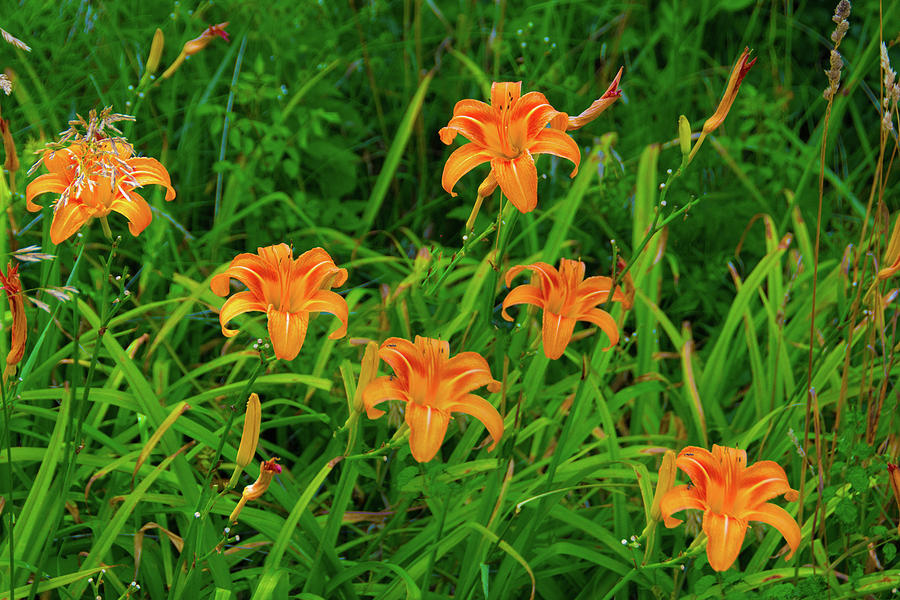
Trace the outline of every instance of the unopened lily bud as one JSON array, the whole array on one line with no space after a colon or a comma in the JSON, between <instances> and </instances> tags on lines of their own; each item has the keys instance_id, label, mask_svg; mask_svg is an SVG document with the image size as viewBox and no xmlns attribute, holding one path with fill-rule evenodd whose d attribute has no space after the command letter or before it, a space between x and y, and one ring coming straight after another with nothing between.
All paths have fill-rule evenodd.
<instances>
[{"instance_id":1,"label":"unopened lily bud","mask_svg":"<svg viewBox=\"0 0 900 600\"><path fill-rule=\"evenodd\" d=\"M363 401L363 391L375 377L377 373L379 362L378 350L379 348L377 343L373 341L369 341L366 345L360 368L360 374L353 401L353 409L354 413L362 413L365 409Z\"/></svg>"},{"instance_id":2,"label":"unopened lily bud","mask_svg":"<svg viewBox=\"0 0 900 600\"><path fill-rule=\"evenodd\" d=\"M198 37L186 42L180 54L161 76L160 79L168 79L179 68L184 61L186 57L195 54L203 49L216 37L220 37L226 41L230 41L228 35L224 28L228 25L228 21L217 25L211 25Z\"/></svg>"},{"instance_id":3,"label":"unopened lily bud","mask_svg":"<svg viewBox=\"0 0 900 600\"><path fill-rule=\"evenodd\" d=\"M660 506L663 497L674 485L676 473L676 456L673 450L666 450L662 462L659 472L657 484L650 512L650 519L654 522L658 522L662 520L662 514Z\"/></svg>"},{"instance_id":4,"label":"unopened lily bud","mask_svg":"<svg viewBox=\"0 0 900 600\"><path fill-rule=\"evenodd\" d=\"M636 291L630 269L621 277L622 287L622 291L626 299L622 303L624 309L629 311L633 307ZM620 273L626 268L627 263L623 257L619 256L617 260L617 269Z\"/></svg>"},{"instance_id":5,"label":"unopened lily bud","mask_svg":"<svg viewBox=\"0 0 900 600\"><path fill-rule=\"evenodd\" d=\"M882 280L886 279L894 275L900 268L900 213L898 213L885 253L883 263L884 267L879 270L877 274L877 279Z\"/></svg>"},{"instance_id":6,"label":"unopened lily bud","mask_svg":"<svg viewBox=\"0 0 900 600\"><path fill-rule=\"evenodd\" d=\"M260 474L257 480L252 484L245 487L243 491L242 496L229 518L230 523L237 522L239 514L248 501L255 500L261 497L267 490L275 474L281 473L282 469L277 463L279 459L276 457L263 462L260 467Z\"/></svg>"},{"instance_id":7,"label":"unopened lily bud","mask_svg":"<svg viewBox=\"0 0 900 600\"><path fill-rule=\"evenodd\" d=\"M229 38L225 29L228 25L228 21L217 25L211 25L199 36L189 41L184 45L183 50L184 54L190 56L202 50L216 37L220 37L228 42Z\"/></svg>"},{"instance_id":8,"label":"unopened lily bud","mask_svg":"<svg viewBox=\"0 0 900 600\"><path fill-rule=\"evenodd\" d=\"M152 41L150 52L146 65L146 73L152 74L157 70L161 58L164 45L164 35L161 29L157 28Z\"/></svg>"},{"instance_id":9,"label":"unopened lily bud","mask_svg":"<svg viewBox=\"0 0 900 600\"><path fill-rule=\"evenodd\" d=\"M249 398L247 403L245 415L244 425L236 460L236 466L228 486L230 488L234 486L242 471L252 460L255 454L258 443L261 423L261 404L257 393L252 393Z\"/></svg>"},{"instance_id":10,"label":"unopened lily bud","mask_svg":"<svg viewBox=\"0 0 900 600\"><path fill-rule=\"evenodd\" d=\"M890 463L887 464L888 471L888 477L898 509L900 511L900 466ZM900 534L900 524L898 524L898 534Z\"/></svg>"},{"instance_id":11,"label":"unopened lily bud","mask_svg":"<svg viewBox=\"0 0 900 600\"><path fill-rule=\"evenodd\" d=\"M706 136L720 126L729 112L736 97L743 79L757 60L748 61L750 49L745 47L732 70L726 89L714 114L705 121L701 134L690 155L689 160L695 155Z\"/></svg>"},{"instance_id":12,"label":"unopened lily bud","mask_svg":"<svg viewBox=\"0 0 900 600\"><path fill-rule=\"evenodd\" d=\"M678 132L680 147L683 157L687 160L690 154L691 146L691 129L689 121L685 115L679 115Z\"/></svg>"},{"instance_id":13,"label":"unopened lily bud","mask_svg":"<svg viewBox=\"0 0 900 600\"><path fill-rule=\"evenodd\" d=\"M549 122L550 128L566 131L580 128L594 120L617 100L621 97L622 93L618 86L624 69L622 66L619 70L613 80L604 94L592 103L588 108L578 115L574 117L570 117L564 113L559 113Z\"/></svg>"},{"instance_id":14,"label":"unopened lily bud","mask_svg":"<svg viewBox=\"0 0 900 600\"><path fill-rule=\"evenodd\" d=\"M3 381L6 382L8 378L16 372L17 366L24 356L25 345L27 340L27 325L24 304L24 295L20 278L18 272L18 264L14 265L10 262L7 266L7 270L5 274L0 270L0 283L6 293L13 319L11 335L10 349L6 359L6 366L3 372Z\"/></svg>"}]
</instances>

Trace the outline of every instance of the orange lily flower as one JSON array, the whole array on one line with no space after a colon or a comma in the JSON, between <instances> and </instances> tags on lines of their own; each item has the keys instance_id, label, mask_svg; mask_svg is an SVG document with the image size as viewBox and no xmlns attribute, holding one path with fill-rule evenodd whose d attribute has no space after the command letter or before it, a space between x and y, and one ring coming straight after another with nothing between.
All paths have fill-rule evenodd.
<instances>
[{"instance_id":1,"label":"orange lily flower","mask_svg":"<svg viewBox=\"0 0 900 600\"><path fill-rule=\"evenodd\" d=\"M453 116L446 127L439 131L440 140L449 146L459 133L471 140L453 152L446 162L442 176L442 187L455 198L453 187L461 177L480 164L490 161L491 171L478 189L479 198L488 197L498 186L518 210L524 213L532 211L537 205L537 172L533 156L543 153L548 153L570 160L576 166L570 176L575 177L580 161L580 149L573 139L563 132L578 128L594 119L621 95L617 86L621 73L621 69L607 92L578 117L571 118L553 108L542 93L533 91L521 96L521 82L494 82L491 86L491 105L472 99L460 100L454 107Z\"/></svg>"},{"instance_id":2,"label":"orange lily flower","mask_svg":"<svg viewBox=\"0 0 900 600\"><path fill-rule=\"evenodd\" d=\"M580 320L592 323L600 327L610 339L609 349L617 343L619 336L617 327L611 315L605 311L594 307L609 301L612 278L601 276L584 278L585 266L583 262L562 258L559 270L544 262L515 266L506 273L506 286L510 287L512 280L525 269L530 269L539 276L540 285L527 284L518 286L508 293L502 304L502 317L510 322L514 319L506 313L508 307L521 304L532 304L543 309L542 338L545 355L551 359L557 359L562 355L571 338L576 321ZM611 299L618 302L626 302L627 298L617 286Z\"/></svg>"},{"instance_id":3,"label":"orange lily flower","mask_svg":"<svg viewBox=\"0 0 900 600\"><path fill-rule=\"evenodd\" d=\"M22 360L27 339L27 324L24 306L24 295L20 278L18 272L18 265L14 265L10 262L7 266L6 275L0 269L0 281L6 293L13 319L11 339L11 347L6 359L6 367L3 374L4 382L15 373L17 364Z\"/></svg>"},{"instance_id":4,"label":"orange lily flower","mask_svg":"<svg viewBox=\"0 0 900 600\"><path fill-rule=\"evenodd\" d=\"M377 419L385 413L375 406L387 400L395 399L406 402L405 419L410 429L410 446L414 459L419 462L429 462L437 453L445 436L451 412L462 412L473 416L483 423L494 441L488 450L493 450L502 436L504 429L503 420L496 409L486 400L469 392L486 384L489 391L498 391L501 383L493 379L486 359L474 352L463 352L451 358L447 341L416 336L414 344L404 339L393 337L383 341L378 356L394 369L394 375L378 377L368 384L363 392L363 402L369 419Z\"/></svg>"},{"instance_id":5,"label":"orange lily flower","mask_svg":"<svg viewBox=\"0 0 900 600\"><path fill-rule=\"evenodd\" d=\"M229 281L233 278L247 286L248 290L234 294L223 305L219 317L223 335L230 338L239 332L226 328L226 324L237 315L253 311L266 312L268 320L268 330L277 359L293 360L299 352L305 339L310 312L327 312L339 318L343 325L330 335L331 340L345 336L348 323L348 309L345 299L329 289L343 285L348 276L346 269L337 267L328 253L322 248L313 248L294 259L292 248L283 243L258 249L258 254L243 253L234 258L226 271L214 276L211 281L211 290L222 298L230 293Z\"/></svg>"},{"instance_id":6,"label":"orange lily flower","mask_svg":"<svg viewBox=\"0 0 900 600\"><path fill-rule=\"evenodd\" d=\"M133 157L133 147L123 140L108 138L73 141L69 147L45 150L40 160L50 172L36 178L26 187L26 208L32 212L40 211L41 207L31 201L35 196L46 193L61 194L55 203L50 232L53 243L60 244L72 235L93 217L105 218L110 212L117 212L129 219L129 231L136 237L152 222L152 213L146 201L133 190L148 184L163 185L167 190L165 199L170 202L176 195L167 171L160 162L153 158Z\"/></svg>"},{"instance_id":7,"label":"orange lily flower","mask_svg":"<svg viewBox=\"0 0 900 600\"><path fill-rule=\"evenodd\" d=\"M734 562L739 554L749 521L760 521L773 526L784 536L791 549L785 560L790 559L801 542L801 529L785 509L766 501L783 494L788 501L797 501L799 493L790 487L783 468L773 461L761 461L747 467L747 456L744 450L713 445L712 452L700 447L686 447L678 455L675 465L689 476L693 485L678 485L663 497L660 507L667 527L676 527L682 521L671 516L675 512L691 508L704 511L702 529L708 538L707 555L710 564L715 571L726 571Z\"/></svg>"}]
</instances>

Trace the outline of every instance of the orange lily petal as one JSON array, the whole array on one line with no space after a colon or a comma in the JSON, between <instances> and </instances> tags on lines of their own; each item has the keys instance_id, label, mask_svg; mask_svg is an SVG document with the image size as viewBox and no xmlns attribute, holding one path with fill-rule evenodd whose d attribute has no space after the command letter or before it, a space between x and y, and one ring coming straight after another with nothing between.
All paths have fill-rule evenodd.
<instances>
[{"instance_id":1,"label":"orange lily petal","mask_svg":"<svg viewBox=\"0 0 900 600\"><path fill-rule=\"evenodd\" d=\"M545 308L543 312L542 335L543 344L545 355L551 359L556 359L562 356L566 347L570 340L577 320L553 313Z\"/></svg>"},{"instance_id":2,"label":"orange lily petal","mask_svg":"<svg viewBox=\"0 0 900 600\"><path fill-rule=\"evenodd\" d=\"M33 203L32 199L36 196L46 193L62 194L67 188L69 184L68 179L59 173L52 172L40 176L34 179L26 188L26 207L28 211L33 212L41 211L42 207Z\"/></svg>"},{"instance_id":3,"label":"orange lily petal","mask_svg":"<svg viewBox=\"0 0 900 600\"><path fill-rule=\"evenodd\" d=\"M133 170L130 175L131 179L136 182L138 186L142 186L150 184L163 185L166 189L165 201L171 201L176 197L176 193L171 184L170 175L163 165L156 159L143 157L136 157L127 161Z\"/></svg>"},{"instance_id":4,"label":"orange lily petal","mask_svg":"<svg viewBox=\"0 0 900 600\"><path fill-rule=\"evenodd\" d=\"M424 371L424 367L421 360L418 348L411 342L402 338L392 337L385 340L382 344L379 350L379 357L393 369L398 378L403 380L407 380Z\"/></svg>"},{"instance_id":5,"label":"orange lily petal","mask_svg":"<svg viewBox=\"0 0 900 600\"><path fill-rule=\"evenodd\" d=\"M470 415L481 421L493 439L493 444L487 449L491 452L494 449L504 433L504 425L503 420L496 408L486 400L474 394L467 394L450 405L447 410L451 412L462 412Z\"/></svg>"},{"instance_id":6,"label":"orange lily petal","mask_svg":"<svg viewBox=\"0 0 900 600\"><path fill-rule=\"evenodd\" d=\"M458 194L453 192L453 188L459 179L475 167L491 160L491 155L481 147L473 143L468 143L456 149L450 156L444 166L442 174L442 188L454 197Z\"/></svg>"},{"instance_id":7,"label":"orange lily petal","mask_svg":"<svg viewBox=\"0 0 900 600\"><path fill-rule=\"evenodd\" d=\"M686 485L680 485L674 487L663 496L660 503L660 509L663 516L666 527L671 528L677 526L683 520L672 517L671 515L686 509L692 509L707 510L707 505L699 492L698 488Z\"/></svg>"},{"instance_id":8,"label":"orange lily petal","mask_svg":"<svg viewBox=\"0 0 900 600\"><path fill-rule=\"evenodd\" d=\"M449 422L449 413L432 406L419 404L415 402L409 402L406 406L406 415L405 419L410 428L410 446L414 459L419 462L427 462L433 459L437 453L444 439Z\"/></svg>"},{"instance_id":9,"label":"orange lily petal","mask_svg":"<svg viewBox=\"0 0 900 600\"><path fill-rule=\"evenodd\" d=\"M688 475L694 485L704 497L711 481L715 478L716 480L721 479L718 473L719 470L718 461L714 460L712 453L705 449L693 446L688 446L680 451L676 460L676 466Z\"/></svg>"},{"instance_id":10,"label":"orange lily petal","mask_svg":"<svg viewBox=\"0 0 900 600\"><path fill-rule=\"evenodd\" d=\"M488 146L498 143L498 133L499 121L496 110L484 102L470 99L458 101L453 110L453 116L446 127L442 128L439 132L439 137L443 143L449 145L455 138L456 134L461 134L471 141L481 146Z\"/></svg>"},{"instance_id":11,"label":"orange lily petal","mask_svg":"<svg viewBox=\"0 0 900 600\"><path fill-rule=\"evenodd\" d=\"M308 323L308 313L292 313L282 310L278 310L270 306L267 311L268 321L268 330L273 346L275 357L279 359L292 360L297 356L305 339Z\"/></svg>"},{"instance_id":12,"label":"orange lily petal","mask_svg":"<svg viewBox=\"0 0 900 600\"><path fill-rule=\"evenodd\" d=\"M524 270L528 269L538 274L541 278L542 286L555 285L559 285L559 275L556 269L550 265L544 262L538 262L527 265L517 265L510 268L506 274L506 286L510 287L512 279Z\"/></svg>"},{"instance_id":13,"label":"orange lily petal","mask_svg":"<svg viewBox=\"0 0 900 600\"><path fill-rule=\"evenodd\" d=\"M339 287L346 282L348 275L347 270L336 266L331 257L324 249L318 247L305 252L294 261L294 268L304 272L304 279L311 282L311 287L315 289L329 287Z\"/></svg>"},{"instance_id":14,"label":"orange lily petal","mask_svg":"<svg viewBox=\"0 0 900 600\"><path fill-rule=\"evenodd\" d=\"M580 150L577 144L570 136L563 132L550 128L544 128L534 137L534 141L529 145L529 150L533 155L542 154L550 154L567 159L574 163L575 167L569 177L574 177L577 173L581 155Z\"/></svg>"},{"instance_id":15,"label":"orange lily petal","mask_svg":"<svg viewBox=\"0 0 900 600\"><path fill-rule=\"evenodd\" d=\"M732 516L706 511L703 518L702 527L708 538L707 555L711 567L715 570L721 572L730 568L739 555L747 527L747 521Z\"/></svg>"},{"instance_id":16,"label":"orange lily petal","mask_svg":"<svg viewBox=\"0 0 900 600\"><path fill-rule=\"evenodd\" d=\"M495 109L505 109L517 101L521 96L521 81L517 82L496 82L492 83L491 92L491 107Z\"/></svg>"},{"instance_id":17,"label":"orange lily petal","mask_svg":"<svg viewBox=\"0 0 900 600\"><path fill-rule=\"evenodd\" d=\"M129 199L123 199L117 198L110 203L110 210L121 214L127 218L129 222L129 230L133 236L137 236L149 225L152 220L152 213L148 204L141 196L134 192L129 192Z\"/></svg>"},{"instance_id":18,"label":"orange lily petal","mask_svg":"<svg viewBox=\"0 0 900 600\"><path fill-rule=\"evenodd\" d=\"M801 529L795 519L784 509L776 505L769 503L764 503L756 508L756 510L746 512L740 516L749 521L757 521L766 523L774 527L780 532L787 542L791 549L790 553L786 555L785 560L789 560L793 555L799 546L802 539Z\"/></svg>"},{"instance_id":19,"label":"orange lily petal","mask_svg":"<svg viewBox=\"0 0 900 600\"><path fill-rule=\"evenodd\" d=\"M448 359L442 369L442 378L447 384L453 386L463 394L469 391L486 385L490 392L499 391L500 383L493 378L486 360L476 352L462 352Z\"/></svg>"},{"instance_id":20,"label":"orange lily petal","mask_svg":"<svg viewBox=\"0 0 900 600\"><path fill-rule=\"evenodd\" d=\"M238 329L233 330L226 327L226 324L238 315L253 311L263 312L267 312L267 307L260 302L256 300L256 296L248 291L236 293L223 304L219 314L220 325L223 334L227 337L232 337L238 334Z\"/></svg>"},{"instance_id":21,"label":"orange lily petal","mask_svg":"<svg viewBox=\"0 0 900 600\"><path fill-rule=\"evenodd\" d=\"M788 483L786 474L783 468L773 461L759 461L748 467L742 474L740 485L740 493L748 499L752 498L757 502L763 502L783 494L789 501L797 500L798 496L797 491L792 489Z\"/></svg>"},{"instance_id":22,"label":"orange lily petal","mask_svg":"<svg viewBox=\"0 0 900 600\"><path fill-rule=\"evenodd\" d=\"M615 321L609 313L600 309L593 309L578 316L577 319L589 322L598 326L610 338L610 345L604 350L609 350L618 343L619 337L618 329Z\"/></svg>"},{"instance_id":23,"label":"orange lily petal","mask_svg":"<svg viewBox=\"0 0 900 600\"><path fill-rule=\"evenodd\" d=\"M389 400L400 400L406 402L410 402L410 398L405 388L398 379L390 376L382 376L373 380L367 385L363 391L363 401L368 418L372 419L376 419L380 417L384 414L383 410L376 408L376 405Z\"/></svg>"},{"instance_id":24,"label":"orange lily petal","mask_svg":"<svg viewBox=\"0 0 900 600\"><path fill-rule=\"evenodd\" d=\"M210 282L211 289L216 295L225 296L229 294L230 288L230 279L235 279L245 285L259 297L263 297L264 278L274 279L278 277L277 272L269 267L271 266L255 254L243 253L235 257L227 270L214 276Z\"/></svg>"},{"instance_id":25,"label":"orange lily petal","mask_svg":"<svg viewBox=\"0 0 900 600\"><path fill-rule=\"evenodd\" d=\"M590 309L598 304L610 301L610 289L612 282L611 278L603 276L594 276L586 278L578 287L577 292L579 306L584 310ZM625 295L617 285L612 295L612 301L625 302L627 299Z\"/></svg>"},{"instance_id":26,"label":"orange lily petal","mask_svg":"<svg viewBox=\"0 0 900 600\"><path fill-rule=\"evenodd\" d=\"M505 320L510 321L514 320L507 312L508 307L524 304L531 304L544 309L544 302L541 289L533 285L523 284L511 290L504 299L501 306L501 315Z\"/></svg>"},{"instance_id":27,"label":"orange lily petal","mask_svg":"<svg viewBox=\"0 0 900 600\"><path fill-rule=\"evenodd\" d=\"M509 124L511 128L520 128L520 132L510 131L510 137L514 139L524 135L526 139L532 139L542 132L548 123L558 112L549 103L546 97L541 92L529 92L520 98L513 107L509 117Z\"/></svg>"},{"instance_id":28,"label":"orange lily petal","mask_svg":"<svg viewBox=\"0 0 900 600\"><path fill-rule=\"evenodd\" d=\"M339 295L329 290L319 290L313 296L305 305L304 310L311 312L325 312L333 315L340 319L342 326L329 335L330 339L337 339L346 335L348 324L348 308L345 300Z\"/></svg>"},{"instance_id":29,"label":"orange lily petal","mask_svg":"<svg viewBox=\"0 0 900 600\"><path fill-rule=\"evenodd\" d=\"M537 173L535 163L530 153L526 150L521 156L512 160L497 158L491 160L491 167L502 191L518 210L523 213L531 212L537 205Z\"/></svg>"},{"instance_id":30,"label":"orange lily petal","mask_svg":"<svg viewBox=\"0 0 900 600\"><path fill-rule=\"evenodd\" d=\"M71 200L61 205L58 202L51 225L50 232L52 242L58 245L67 239L81 228L91 217L95 215L96 211L75 200Z\"/></svg>"}]
</instances>

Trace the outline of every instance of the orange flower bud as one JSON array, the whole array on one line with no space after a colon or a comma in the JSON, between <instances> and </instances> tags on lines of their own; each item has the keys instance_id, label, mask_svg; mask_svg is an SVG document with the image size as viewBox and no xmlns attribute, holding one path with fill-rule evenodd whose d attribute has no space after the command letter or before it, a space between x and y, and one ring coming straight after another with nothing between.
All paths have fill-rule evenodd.
<instances>
[{"instance_id":1,"label":"orange flower bud","mask_svg":"<svg viewBox=\"0 0 900 600\"><path fill-rule=\"evenodd\" d=\"M229 518L229 522L237 522L238 516L244 506L248 501L260 498L267 490L275 474L281 473L282 469L276 462L280 459L276 457L265 461L261 464L259 477L254 483L245 487L243 491L242 496Z\"/></svg>"},{"instance_id":2,"label":"orange flower bud","mask_svg":"<svg viewBox=\"0 0 900 600\"><path fill-rule=\"evenodd\" d=\"M666 450L659 471L658 479L652 505L650 511L650 520L657 523L663 519L660 505L662 498L674 485L676 473L676 456L673 450Z\"/></svg>"},{"instance_id":3,"label":"orange flower bud","mask_svg":"<svg viewBox=\"0 0 900 600\"><path fill-rule=\"evenodd\" d=\"M0 281L6 293L13 319L10 350L6 360L7 365L3 374L4 383L16 370L16 366L23 358L27 336L27 324L24 306L24 296L18 270L18 265L14 265L10 261L5 276L0 269Z\"/></svg>"},{"instance_id":4,"label":"orange flower bud","mask_svg":"<svg viewBox=\"0 0 900 600\"><path fill-rule=\"evenodd\" d=\"M258 443L261 423L261 406L259 397L256 393L252 393L249 398L246 407L245 417L242 435L236 459L236 466L228 486L230 488L234 486L242 471L252 460L255 454Z\"/></svg>"},{"instance_id":5,"label":"orange flower bud","mask_svg":"<svg viewBox=\"0 0 900 600\"><path fill-rule=\"evenodd\" d=\"M550 127L566 131L580 128L594 120L617 100L618 100L622 93L618 86L623 72L624 67L621 67L606 91L601 97L596 100L585 110L577 116L573 117L569 117L563 113L559 114L551 120Z\"/></svg>"},{"instance_id":6,"label":"orange flower bud","mask_svg":"<svg viewBox=\"0 0 900 600\"><path fill-rule=\"evenodd\" d=\"M157 28L154 35L151 45L150 53L146 65L145 73L149 74L153 74L158 68L164 45L164 35L161 29Z\"/></svg>"},{"instance_id":7,"label":"orange flower bud","mask_svg":"<svg viewBox=\"0 0 900 600\"><path fill-rule=\"evenodd\" d=\"M211 25L199 36L185 43L181 52L174 62L171 64L161 76L160 79L168 79L181 65L187 56L190 56L202 50L216 37L220 37L227 42L229 41L228 35L224 28L228 25L228 21L217 25Z\"/></svg>"},{"instance_id":8,"label":"orange flower bud","mask_svg":"<svg viewBox=\"0 0 900 600\"><path fill-rule=\"evenodd\" d=\"M888 471L888 477L898 509L900 511L900 466L890 463L887 464ZM900 534L900 524L898 524L898 534Z\"/></svg>"},{"instance_id":9,"label":"orange flower bud","mask_svg":"<svg viewBox=\"0 0 900 600\"><path fill-rule=\"evenodd\" d=\"M724 94L714 114L709 118L705 122L700 136L690 155L689 160L691 160L698 150L705 137L720 126L726 117L736 97L743 79L747 73L756 61L756 58L748 62L750 50L746 46L732 70L730 78Z\"/></svg>"},{"instance_id":10,"label":"orange flower bud","mask_svg":"<svg viewBox=\"0 0 900 600\"><path fill-rule=\"evenodd\" d=\"M884 267L879 270L877 274L878 281L892 277L900 268L900 213L898 213L885 253L883 263Z\"/></svg>"},{"instance_id":11,"label":"orange flower bud","mask_svg":"<svg viewBox=\"0 0 900 600\"><path fill-rule=\"evenodd\" d=\"M225 22L217 25L211 25L199 36L185 43L183 50L184 55L190 56L202 50L216 37L220 37L228 42L229 38L225 28L229 23Z\"/></svg>"}]
</instances>

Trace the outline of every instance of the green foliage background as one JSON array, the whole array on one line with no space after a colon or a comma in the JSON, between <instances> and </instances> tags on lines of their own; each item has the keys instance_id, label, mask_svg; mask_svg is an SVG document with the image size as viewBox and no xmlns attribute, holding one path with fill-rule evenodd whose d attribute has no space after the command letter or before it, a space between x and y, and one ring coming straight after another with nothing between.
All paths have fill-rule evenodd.
<instances>
[{"instance_id":1,"label":"green foliage background","mask_svg":"<svg viewBox=\"0 0 900 600\"><path fill-rule=\"evenodd\" d=\"M893 0L854 2L850 30L840 47L845 67L827 127L813 358L809 356L819 177L833 4L811 1L509 2L63 2L35 0L5 11L2 27L32 46L30 54L2 46L2 65L15 72L15 93L0 100L23 164L2 195L10 220L1 251L37 245L57 259L22 266L26 292L49 309L29 305L29 345L15 392L3 405L10 432L0 464L3 509L0 590L67 597L528 598L534 586L538 598L730 598L885 597L900 585L897 518L884 467L900 450L894 354L896 311L887 304L885 339L864 316L857 290L868 290L897 204L896 130L881 138L879 42L900 36L900 6ZM487 99L491 81L523 81L523 91L541 90L556 108L576 115L602 93L621 65L623 97L595 122L573 133L584 154L574 183L563 160L541 157L538 210L509 221L501 260L491 253L495 235L464 244L462 231L485 167L462 178L452 199L440 186L440 173L451 150L437 138L460 98ZM585 260L590 274L610 274L614 251L630 260L651 221L667 169L678 169L677 119L684 113L697 131L716 107L735 59L746 45L758 56L725 123L669 189L664 214L697 199L698 203L652 240L632 270L639 295L617 348L605 354L606 337L581 324L563 359L551 363L541 353L539 313L522 307L514 325L499 318L508 266L565 257ZM97 224L57 248L48 239L52 211L25 212L26 172L39 150L77 114L110 105L137 118L123 129L140 154L157 158L167 167L179 197L167 204L160 189L146 188L155 221L136 239L114 214L112 231L124 237L114 258ZM752 460L776 460L803 494L800 506L777 501L802 521L804 543L788 564L779 557L785 541L769 526L753 525L735 569L716 575L700 552L679 557L698 534L699 522L641 537L662 449L716 444L746 448ZM485 355L505 391L490 398L506 418L507 433L499 451L480 449L486 432L475 420L455 417L438 460L418 466L404 444L390 443L402 414L345 425L362 355L357 340L391 337L440 336L457 352L471 349ZM328 341L334 318L316 317L298 359L272 363L253 381L257 339L266 339L264 316L239 319L241 337L223 339L208 278L237 254L285 241L298 252L322 245L351 276L342 292L351 308L349 338ZM280 456L285 470L265 495L223 536L235 497L210 504L209 479L227 478L240 437L241 411L250 383L265 401L260 456ZM155 28L164 32L163 69L206 25L227 21L231 42L215 40L167 80L139 86ZM137 457L179 402L190 404L141 466ZM474 232L489 228L503 207L497 192L482 207ZM77 287L77 298L65 303L46 291L62 284ZM137 535L146 523L157 523L185 542L181 552L159 528ZM430 251L427 263L413 260L422 247ZM808 407L807 375L816 388Z\"/></svg>"}]
</instances>

